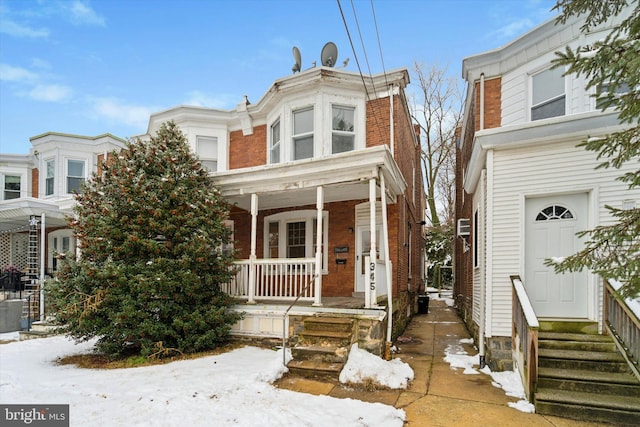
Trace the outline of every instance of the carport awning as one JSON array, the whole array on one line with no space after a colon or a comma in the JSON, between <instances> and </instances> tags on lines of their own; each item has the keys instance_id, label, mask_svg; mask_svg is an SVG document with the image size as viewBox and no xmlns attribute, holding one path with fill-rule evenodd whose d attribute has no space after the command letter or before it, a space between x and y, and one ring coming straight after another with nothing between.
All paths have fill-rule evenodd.
<instances>
[{"instance_id":1,"label":"carport awning","mask_svg":"<svg viewBox=\"0 0 640 427\"><path fill-rule=\"evenodd\" d=\"M260 195L260 209L269 209L316 204L316 188L320 186L324 188L325 203L369 198L369 180L384 174L388 199L390 203L394 203L398 195L402 194L407 186L389 150L385 145L365 149L322 158L222 172L214 175L214 182L221 190L223 196L228 202L246 210L250 210L251 194Z\"/></svg>"}]
</instances>

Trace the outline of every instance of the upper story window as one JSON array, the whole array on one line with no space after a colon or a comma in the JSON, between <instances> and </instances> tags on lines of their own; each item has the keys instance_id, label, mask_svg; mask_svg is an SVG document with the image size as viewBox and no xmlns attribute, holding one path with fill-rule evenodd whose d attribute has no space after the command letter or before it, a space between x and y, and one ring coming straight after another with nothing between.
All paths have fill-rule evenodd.
<instances>
[{"instance_id":1,"label":"upper story window","mask_svg":"<svg viewBox=\"0 0 640 427\"><path fill-rule=\"evenodd\" d=\"M596 97L596 109L601 110L610 106L610 102L614 100L621 95L630 92L630 87L627 83L623 82L619 84L613 88L611 82L607 82L600 85L599 90L600 95Z\"/></svg>"},{"instance_id":2,"label":"upper story window","mask_svg":"<svg viewBox=\"0 0 640 427\"><path fill-rule=\"evenodd\" d=\"M293 131L292 135L293 147L293 160L299 160L314 157L314 109L312 107L299 110L293 112Z\"/></svg>"},{"instance_id":3,"label":"upper story window","mask_svg":"<svg viewBox=\"0 0 640 427\"><path fill-rule=\"evenodd\" d=\"M67 193L72 194L70 193L79 192L81 186L85 180L85 160L71 160L70 158L67 162Z\"/></svg>"},{"instance_id":4,"label":"upper story window","mask_svg":"<svg viewBox=\"0 0 640 427\"><path fill-rule=\"evenodd\" d=\"M199 157L202 165L210 171L215 173L218 169L218 137L204 137L198 136L196 142L196 150Z\"/></svg>"},{"instance_id":5,"label":"upper story window","mask_svg":"<svg viewBox=\"0 0 640 427\"><path fill-rule=\"evenodd\" d=\"M532 76L532 92L531 121L536 120L565 115L565 99L566 101L564 70L563 68L551 68L536 74Z\"/></svg>"},{"instance_id":6,"label":"upper story window","mask_svg":"<svg viewBox=\"0 0 640 427\"><path fill-rule=\"evenodd\" d=\"M3 199L6 200L15 199L20 197L21 183L21 177L18 175L4 175L4 190Z\"/></svg>"},{"instance_id":7,"label":"upper story window","mask_svg":"<svg viewBox=\"0 0 640 427\"><path fill-rule=\"evenodd\" d=\"M45 162L46 175L45 180L45 195L49 196L54 194L55 170L55 161L52 159Z\"/></svg>"},{"instance_id":8,"label":"upper story window","mask_svg":"<svg viewBox=\"0 0 640 427\"><path fill-rule=\"evenodd\" d=\"M355 129L354 124L355 108L351 107L334 106L332 108L332 153L339 153L349 151L353 151L355 146Z\"/></svg>"},{"instance_id":9,"label":"upper story window","mask_svg":"<svg viewBox=\"0 0 640 427\"><path fill-rule=\"evenodd\" d=\"M270 163L274 164L276 163L280 163L280 157L281 143L280 145L281 138L281 134L280 119L279 119L271 125L270 132L270 145L269 147Z\"/></svg>"}]
</instances>

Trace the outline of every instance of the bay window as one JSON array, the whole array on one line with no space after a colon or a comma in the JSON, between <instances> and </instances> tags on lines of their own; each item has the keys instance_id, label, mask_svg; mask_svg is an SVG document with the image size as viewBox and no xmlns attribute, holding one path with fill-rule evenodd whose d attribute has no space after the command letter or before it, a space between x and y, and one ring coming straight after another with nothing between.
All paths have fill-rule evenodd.
<instances>
[{"instance_id":1,"label":"bay window","mask_svg":"<svg viewBox=\"0 0 640 427\"><path fill-rule=\"evenodd\" d=\"M71 194L75 192L79 192L81 187L85 180L85 161L81 160L73 160L69 159L67 162L67 193Z\"/></svg>"},{"instance_id":2,"label":"bay window","mask_svg":"<svg viewBox=\"0 0 640 427\"><path fill-rule=\"evenodd\" d=\"M314 129L314 125L313 121L314 111L313 107L299 110L293 112L293 131L292 135L293 147L293 160L299 160L314 157L314 137L313 133Z\"/></svg>"},{"instance_id":3,"label":"bay window","mask_svg":"<svg viewBox=\"0 0 640 427\"><path fill-rule=\"evenodd\" d=\"M352 107L343 107L334 105L332 108L332 152L333 154L354 150L355 137L354 126L355 109Z\"/></svg>"},{"instance_id":4,"label":"bay window","mask_svg":"<svg viewBox=\"0 0 640 427\"><path fill-rule=\"evenodd\" d=\"M270 132L270 144L269 149L270 163L275 164L280 162L280 145L281 135L280 122L279 118L276 122L271 125Z\"/></svg>"},{"instance_id":5,"label":"bay window","mask_svg":"<svg viewBox=\"0 0 640 427\"><path fill-rule=\"evenodd\" d=\"M21 183L21 177L18 175L4 175L4 194L3 199L6 200L15 199L20 197Z\"/></svg>"},{"instance_id":6,"label":"bay window","mask_svg":"<svg viewBox=\"0 0 640 427\"><path fill-rule=\"evenodd\" d=\"M218 137L204 137L198 136L196 140L196 151L200 159L202 166L209 170L211 172L216 172L218 168L217 164L218 162Z\"/></svg>"},{"instance_id":7,"label":"bay window","mask_svg":"<svg viewBox=\"0 0 640 427\"><path fill-rule=\"evenodd\" d=\"M45 195L49 196L54 194L55 172L55 161L52 159L45 162L46 175L45 180Z\"/></svg>"}]
</instances>

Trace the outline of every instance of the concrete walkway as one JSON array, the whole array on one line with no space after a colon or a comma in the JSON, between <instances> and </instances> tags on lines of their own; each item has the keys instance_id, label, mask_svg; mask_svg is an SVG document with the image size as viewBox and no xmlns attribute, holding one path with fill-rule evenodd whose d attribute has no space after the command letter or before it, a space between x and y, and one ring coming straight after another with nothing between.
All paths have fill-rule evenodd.
<instances>
[{"instance_id":1,"label":"concrete walkway","mask_svg":"<svg viewBox=\"0 0 640 427\"><path fill-rule=\"evenodd\" d=\"M311 394L332 396L338 398L351 398L369 402L378 402L404 409L406 413L406 426L429 427L451 426L462 427L506 426L523 427L529 426L552 427L581 427L612 426L604 424L580 422L562 418L525 413L507 406L509 402L515 402L519 399L506 396L503 390L493 386L491 377L485 374L473 375L464 374L462 369L453 369L444 361L445 351L448 345L461 345L470 356L478 353L471 344L460 344L461 339L470 337L466 327L453 308L448 307L444 301L431 299L428 314L419 314L414 317L399 341L399 352L394 354L393 358L400 358L414 369L414 379L406 390L368 390L363 387L356 388L346 386L334 380L312 380L288 375L274 384L278 387Z\"/></svg>"}]
</instances>

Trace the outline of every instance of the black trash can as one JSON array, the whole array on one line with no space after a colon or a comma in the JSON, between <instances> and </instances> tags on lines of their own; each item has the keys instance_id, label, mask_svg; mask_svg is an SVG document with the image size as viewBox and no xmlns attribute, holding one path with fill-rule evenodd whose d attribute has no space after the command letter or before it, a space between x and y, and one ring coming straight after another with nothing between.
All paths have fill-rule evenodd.
<instances>
[{"instance_id":1,"label":"black trash can","mask_svg":"<svg viewBox=\"0 0 640 427\"><path fill-rule=\"evenodd\" d=\"M427 295L418 295L418 313L421 314L428 314L429 304L429 296Z\"/></svg>"}]
</instances>

